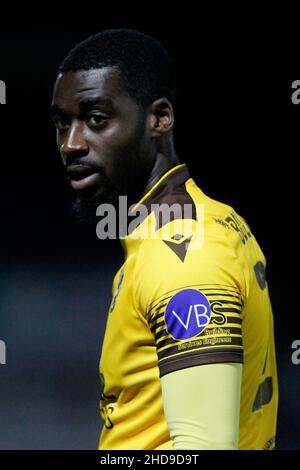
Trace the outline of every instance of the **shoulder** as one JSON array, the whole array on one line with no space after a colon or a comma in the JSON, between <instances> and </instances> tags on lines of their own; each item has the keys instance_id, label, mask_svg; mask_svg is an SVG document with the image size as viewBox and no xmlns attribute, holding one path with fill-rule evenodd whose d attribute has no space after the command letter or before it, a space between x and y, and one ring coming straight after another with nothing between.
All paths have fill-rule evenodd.
<instances>
[{"instance_id":1,"label":"shoulder","mask_svg":"<svg viewBox=\"0 0 300 470\"><path fill-rule=\"evenodd\" d=\"M212 232L204 233L204 240L197 240L198 235L197 229L193 228L177 237L172 236L155 239L145 239L141 244L137 255L134 279L137 299L144 311L155 299L165 298L165 294L191 288L195 288L203 291L207 289L231 289L243 295L245 291L244 275L234 245L236 239L232 240L226 230L216 234Z\"/></svg>"},{"instance_id":2,"label":"shoulder","mask_svg":"<svg viewBox=\"0 0 300 470\"><path fill-rule=\"evenodd\" d=\"M176 215L173 220L163 224L156 224L156 229L140 243L137 255L137 264L140 270L144 269L148 272L155 272L157 276L162 272L173 272L184 271L192 267L196 268L203 266L203 262L235 256L239 256L239 246L243 238L250 229L244 220L236 212L232 206L208 197L196 186L192 179L190 181L189 190L194 204L192 212L188 210L180 215Z\"/></svg>"}]
</instances>

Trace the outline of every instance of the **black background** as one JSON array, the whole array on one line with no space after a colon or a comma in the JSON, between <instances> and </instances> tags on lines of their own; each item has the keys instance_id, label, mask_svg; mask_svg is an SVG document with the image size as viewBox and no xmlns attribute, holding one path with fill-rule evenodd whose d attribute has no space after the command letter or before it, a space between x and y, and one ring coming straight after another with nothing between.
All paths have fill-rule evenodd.
<instances>
[{"instance_id":1,"label":"black background","mask_svg":"<svg viewBox=\"0 0 300 470\"><path fill-rule=\"evenodd\" d=\"M230 204L247 220L259 241L268 261L267 272L275 319L280 388L280 400L278 430L278 449L296 449L300 447L300 367L291 363L291 343L300 337L298 301L298 158L300 139L300 107L291 103L292 82L300 78L300 12L281 8L240 8L234 4L224 6L216 3L209 9L174 3L114 2L109 5L82 5L63 16L58 6L53 6L51 15L40 7L32 13L18 11L14 17L1 19L0 40L0 77L7 85L7 105L0 105L0 200L1 204L0 337L7 344L7 364L0 366L0 449L91 449L96 448L100 429L98 403L100 390L97 372L102 338L113 275L122 262L122 250L118 241L98 241L93 229L80 229L69 219L67 210L70 193L56 147L54 130L48 112L57 68L71 47L91 34L111 27L130 27L152 35L164 43L175 63L179 93L176 117L176 146L181 161L186 162L195 181L210 196Z\"/></svg>"}]
</instances>

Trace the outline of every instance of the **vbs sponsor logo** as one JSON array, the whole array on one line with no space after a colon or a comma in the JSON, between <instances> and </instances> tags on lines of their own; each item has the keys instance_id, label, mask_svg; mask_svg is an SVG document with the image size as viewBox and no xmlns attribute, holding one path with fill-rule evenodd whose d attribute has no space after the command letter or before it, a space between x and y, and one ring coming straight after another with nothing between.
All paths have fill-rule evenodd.
<instances>
[{"instance_id":1,"label":"vbs sponsor logo","mask_svg":"<svg viewBox=\"0 0 300 470\"><path fill-rule=\"evenodd\" d=\"M170 300L167 305L165 313L165 321L168 333L175 339L180 340L188 339L196 336L203 331L210 321L211 313L210 303L204 294L194 289L185 289L175 294Z\"/></svg>"}]
</instances>

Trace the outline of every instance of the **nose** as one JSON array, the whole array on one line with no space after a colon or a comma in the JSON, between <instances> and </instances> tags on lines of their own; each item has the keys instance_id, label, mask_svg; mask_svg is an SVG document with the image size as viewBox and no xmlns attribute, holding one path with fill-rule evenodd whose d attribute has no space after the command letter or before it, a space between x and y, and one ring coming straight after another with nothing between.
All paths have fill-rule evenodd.
<instances>
[{"instance_id":1,"label":"nose","mask_svg":"<svg viewBox=\"0 0 300 470\"><path fill-rule=\"evenodd\" d=\"M87 143L84 137L82 128L80 123L72 123L64 140L64 141L60 147L60 150L64 163L66 166L67 160L71 160L82 157L88 154L89 148Z\"/></svg>"}]
</instances>

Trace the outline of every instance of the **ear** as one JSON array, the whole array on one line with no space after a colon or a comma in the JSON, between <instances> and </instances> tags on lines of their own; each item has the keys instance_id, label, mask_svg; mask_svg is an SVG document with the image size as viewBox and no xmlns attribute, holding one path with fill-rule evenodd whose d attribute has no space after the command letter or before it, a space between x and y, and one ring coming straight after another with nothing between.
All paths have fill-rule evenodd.
<instances>
[{"instance_id":1,"label":"ear","mask_svg":"<svg viewBox=\"0 0 300 470\"><path fill-rule=\"evenodd\" d=\"M171 131L174 125L174 111L172 105L167 98L159 98L153 102L150 106L149 117L150 131L152 137L160 137L164 134Z\"/></svg>"}]
</instances>

